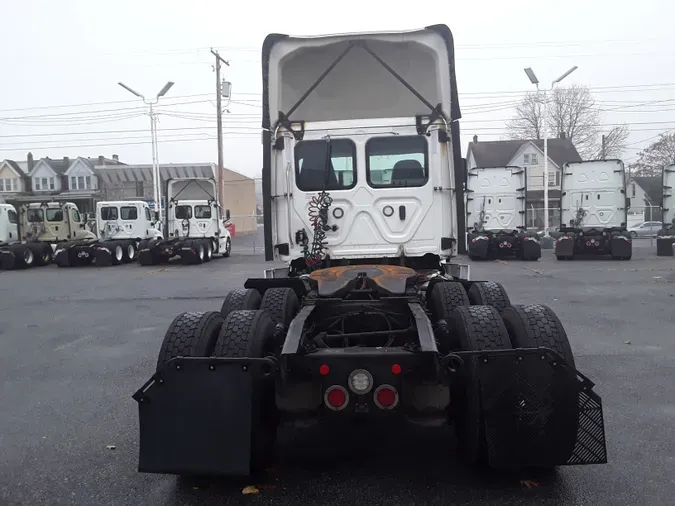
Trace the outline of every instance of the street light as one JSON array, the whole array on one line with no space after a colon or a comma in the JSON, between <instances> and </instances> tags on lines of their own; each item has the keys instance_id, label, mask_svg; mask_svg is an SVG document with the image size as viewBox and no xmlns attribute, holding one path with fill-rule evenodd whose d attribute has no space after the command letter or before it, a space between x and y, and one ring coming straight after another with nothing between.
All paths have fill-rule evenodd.
<instances>
[{"instance_id":1,"label":"street light","mask_svg":"<svg viewBox=\"0 0 675 506\"><path fill-rule=\"evenodd\" d=\"M149 114L151 122L152 158L152 167L153 189L154 205L155 217L158 222L161 216L161 182L158 159L157 136L157 121L156 114L153 106L157 104L160 98L166 94L175 83L168 81L165 85L157 94L155 98L149 100L143 95L121 82L118 82L119 85L134 95L142 99L146 105L149 105Z\"/></svg>"},{"instance_id":2,"label":"street light","mask_svg":"<svg viewBox=\"0 0 675 506\"><path fill-rule=\"evenodd\" d=\"M549 183L548 160L548 150L547 99L547 90L543 90L544 98L544 105L542 126L544 139L544 236L549 237L549 199L548 191ZM531 83L536 85L538 95L540 91L539 82L532 68L525 68L524 70ZM563 74L553 81L549 91L553 91L555 85L563 80L579 67L573 66Z\"/></svg>"}]
</instances>

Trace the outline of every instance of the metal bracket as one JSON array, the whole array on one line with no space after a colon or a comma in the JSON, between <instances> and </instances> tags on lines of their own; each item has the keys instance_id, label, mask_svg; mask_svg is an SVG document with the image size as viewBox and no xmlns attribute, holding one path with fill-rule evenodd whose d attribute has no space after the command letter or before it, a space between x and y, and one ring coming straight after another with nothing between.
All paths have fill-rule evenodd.
<instances>
[{"instance_id":1,"label":"metal bracket","mask_svg":"<svg viewBox=\"0 0 675 506\"><path fill-rule=\"evenodd\" d=\"M305 132L305 124L304 120L299 121L295 122L295 123L300 125L300 129L296 131L293 127L293 122L289 119L287 115L280 111L279 110L279 115L278 124L286 129L291 132L296 141L303 140ZM275 141L274 149L281 149L277 147L277 146Z\"/></svg>"},{"instance_id":2,"label":"metal bracket","mask_svg":"<svg viewBox=\"0 0 675 506\"><path fill-rule=\"evenodd\" d=\"M433 106L431 113L427 116L422 115L418 115L415 117L416 123L416 130L419 135L425 135L429 127L437 120L444 117L441 104L437 104L434 108ZM429 120L427 124L423 124L423 118L428 116ZM447 132L446 135L447 138ZM439 139L440 142L440 136Z\"/></svg>"}]
</instances>

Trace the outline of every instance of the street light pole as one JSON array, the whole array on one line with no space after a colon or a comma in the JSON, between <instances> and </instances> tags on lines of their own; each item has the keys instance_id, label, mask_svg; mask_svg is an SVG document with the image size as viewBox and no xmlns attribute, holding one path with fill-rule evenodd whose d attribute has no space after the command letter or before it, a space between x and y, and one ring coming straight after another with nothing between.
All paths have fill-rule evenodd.
<instances>
[{"instance_id":1,"label":"street light pole","mask_svg":"<svg viewBox=\"0 0 675 506\"><path fill-rule=\"evenodd\" d=\"M142 99L145 104L149 106L149 113L151 124L152 160L153 193L154 203L155 219L160 222L161 212L161 182L158 158L157 121L157 116L154 110L154 105L156 105L161 97L165 95L174 84L173 82L169 81L165 85L157 94L155 98L149 100L143 95L121 82L118 82L119 85L136 96Z\"/></svg>"},{"instance_id":2,"label":"street light pole","mask_svg":"<svg viewBox=\"0 0 675 506\"><path fill-rule=\"evenodd\" d=\"M548 153L548 103L547 90L544 89L543 92L542 131L544 139L544 173L543 177L544 191L544 236L549 237L549 196L548 192L549 188ZM540 92L539 82L531 68L523 69L531 82L536 86L538 96ZM549 90L552 92L556 84L560 82L568 76L579 67L574 66L553 81Z\"/></svg>"}]
</instances>

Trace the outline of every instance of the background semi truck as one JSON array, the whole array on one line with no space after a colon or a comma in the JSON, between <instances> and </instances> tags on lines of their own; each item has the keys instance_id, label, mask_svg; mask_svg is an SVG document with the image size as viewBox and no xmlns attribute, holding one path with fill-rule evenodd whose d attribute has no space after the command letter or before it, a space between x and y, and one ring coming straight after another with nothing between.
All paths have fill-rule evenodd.
<instances>
[{"instance_id":1,"label":"background semi truck","mask_svg":"<svg viewBox=\"0 0 675 506\"><path fill-rule=\"evenodd\" d=\"M45 265L51 262L55 246L66 241L78 241L95 239L95 235L86 228L86 224L76 205L70 202L42 202L21 205L17 213L13 206L6 204L1 204L3 211L0 215L0 229L8 230L8 236L5 245L0 245L0 264L4 269L25 268L40 265ZM11 236L18 234L18 240L13 241Z\"/></svg>"},{"instance_id":2,"label":"background semi truck","mask_svg":"<svg viewBox=\"0 0 675 506\"><path fill-rule=\"evenodd\" d=\"M358 428L358 420L382 425L394 420L430 426L454 425L459 452L469 466L483 462L498 470L607 462L601 401L591 381L579 373L563 325L551 309L540 304L514 305L499 283L470 280L468 267L451 261L465 246L464 178L459 139L459 111L452 32L443 24L418 30L303 37L271 34L263 42L263 190L266 259L286 262L287 268L270 269L227 295L218 311L180 313L168 326L152 377L133 395L139 406L140 432L139 471L185 475L239 475L266 468L272 456L279 425L336 424Z\"/></svg>"},{"instance_id":3,"label":"background semi truck","mask_svg":"<svg viewBox=\"0 0 675 506\"><path fill-rule=\"evenodd\" d=\"M609 255L616 260L629 260L632 255L632 241L627 229L627 213L630 201L626 196L625 174L623 161L618 160L600 160L565 163L562 169L560 211L561 225L558 231L551 234L555 239L555 254L558 260L571 260L577 255Z\"/></svg>"},{"instance_id":4,"label":"background semi truck","mask_svg":"<svg viewBox=\"0 0 675 506\"><path fill-rule=\"evenodd\" d=\"M481 168L477 167L468 170L466 185L466 215L468 235L467 240L468 256L472 259L501 258L512 256L524 260L538 260L541 256L541 245L535 232L530 233L527 229L526 197L527 193L527 173L524 167L501 167Z\"/></svg>"},{"instance_id":5,"label":"background semi truck","mask_svg":"<svg viewBox=\"0 0 675 506\"><path fill-rule=\"evenodd\" d=\"M671 164L663 168L662 175L662 220L663 224L662 229L658 231L657 238L657 256L671 256L675 255L675 206L673 189L675 186L675 164Z\"/></svg>"},{"instance_id":6,"label":"background semi truck","mask_svg":"<svg viewBox=\"0 0 675 506\"><path fill-rule=\"evenodd\" d=\"M95 217L97 237L84 241L72 241L58 245L54 254L55 263L60 267L95 265L100 267L133 262L137 259L139 250L144 247L148 240L162 237L161 231L157 230L148 205L145 201L130 200L128 201L102 201L97 203Z\"/></svg>"},{"instance_id":7,"label":"background semi truck","mask_svg":"<svg viewBox=\"0 0 675 506\"><path fill-rule=\"evenodd\" d=\"M171 179L167 181L166 190L167 205L166 210L166 222L163 239L153 239L144 244L139 253L139 261L141 265L151 265L166 262L175 257L179 257L184 264L198 264L210 261L214 255L229 256L231 252L232 240L227 224L230 218L229 210L223 210L218 201L216 181L212 178L190 178L188 179Z\"/></svg>"}]
</instances>

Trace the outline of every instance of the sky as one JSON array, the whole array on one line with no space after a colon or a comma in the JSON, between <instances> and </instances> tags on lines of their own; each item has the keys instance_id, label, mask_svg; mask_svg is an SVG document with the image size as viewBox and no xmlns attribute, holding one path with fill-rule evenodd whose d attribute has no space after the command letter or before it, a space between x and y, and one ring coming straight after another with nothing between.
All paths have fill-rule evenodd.
<instances>
[{"instance_id":1,"label":"sky","mask_svg":"<svg viewBox=\"0 0 675 506\"><path fill-rule=\"evenodd\" d=\"M288 3L259 1L91 0L0 0L5 45L0 58L0 159L24 160L29 151L37 158L117 156L125 163L152 163L147 105L116 84L121 81L145 96L154 96L168 80L176 83L159 104L159 162L217 162L214 59L209 50L214 47L231 65L223 68L223 77L232 83L232 97L224 115L224 166L254 178L262 172L260 47L267 33L305 35L384 30L408 30L441 23L449 25L455 39L463 153L474 134L481 140L507 139L505 121L513 115L515 102L526 92L534 90L522 68L532 67L543 86L550 86L551 81L575 64L580 67L563 83L588 85L603 113L602 128L609 131L613 125L627 124L631 133L623 158L627 165L661 132L675 129L675 38L671 24L675 14L675 4L653 0L637 2L596 0L538 1L457 1L432 4L431 9L410 2L350 1L322 4L301 0Z\"/></svg>"}]
</instances>

